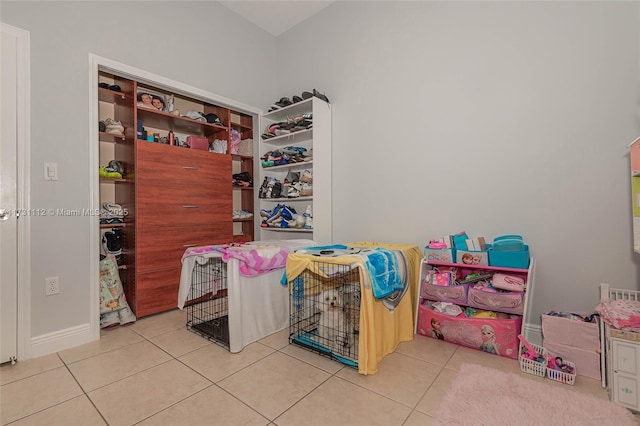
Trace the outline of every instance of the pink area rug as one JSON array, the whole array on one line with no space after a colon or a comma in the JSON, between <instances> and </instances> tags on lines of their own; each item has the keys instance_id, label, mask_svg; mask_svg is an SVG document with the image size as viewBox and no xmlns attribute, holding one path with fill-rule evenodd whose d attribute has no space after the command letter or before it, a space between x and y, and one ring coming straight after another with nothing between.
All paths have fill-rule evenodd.
<instances>
[{"instance_id":1,"label":"pink area rug","mask_svg":"<svg viewBox=\"0 0 640 426\"><path fill-rule=\"evenodd\" d=\"M547 383L529 379L526 373L507 373L481 366L464 363L444 397L435 417L437 425L577 425L584 426L591 425L598 426L611 425L622 426L638 424L630 411L612 402L573 390L571 386L552 382L546 379Z\"/></svg>"}]
</instances>

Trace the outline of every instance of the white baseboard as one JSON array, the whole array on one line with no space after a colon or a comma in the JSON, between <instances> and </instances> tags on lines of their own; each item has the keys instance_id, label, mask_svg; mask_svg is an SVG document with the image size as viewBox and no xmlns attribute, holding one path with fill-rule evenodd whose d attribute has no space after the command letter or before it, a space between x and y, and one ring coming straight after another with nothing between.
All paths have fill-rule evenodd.
<instances>
[{"instance_id":1,"label":"white baseboard","mask_svg":"<svg viewBox=\"0 0 640 426\"><path fill-rule=\"evenodd\" d=\"M31 358L37 357L53 353L67 349L93 341L91 325L89 323L77 326L34 337L31 340L31 348L30 352Z\"/></svg>"},{"instance_id":2,"label":"white baseboard","mask_svg":"<svg viewBox=\"0 0 640 426\"><path fill-rule=\"evenodd\" d=\"M526 339L530 342L539 346L542 346L542 331L541 326L537 325L529 324L524 324L524 335Z\"/></svg>"}]
</instances>

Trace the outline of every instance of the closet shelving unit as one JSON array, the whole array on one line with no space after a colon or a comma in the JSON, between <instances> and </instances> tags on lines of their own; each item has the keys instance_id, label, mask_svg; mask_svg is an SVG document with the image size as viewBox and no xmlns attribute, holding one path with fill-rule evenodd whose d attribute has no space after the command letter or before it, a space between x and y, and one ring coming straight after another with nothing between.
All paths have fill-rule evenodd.
<instances>
[{"instance_id":1,"label":"closet shelving unit","mask_svg":"<svg viewBox=\"0 0 640 426\"><path fill-rule=\"evenodd\" d=\"M281 150L286 147L295 146L306 148L308 152L312 152L312 158L308 161L260 168L260 179L254 182L254 187L259 188L267 176L274 177L283 184L288 171L304 173L305 169L311 171L313 176L313 195L294 198L259 198L259 208L255 211L271 210L278 204L292 206L298 214L303 214L310 204L313 214L313 229L267 227L260 227L260 239L294 239L298 238L311 239L320 244L332 244L332 218L331 127L331 105L316 97L313 97L280 109L261 114L260 129L264 130L274 123L285 122L305 114L312 114L313 124L312 128L260 140L259 147L260 158L269 151Z\"/></svg>"},{"instance_id":2,"label":"closet shelving unit","mask_svg":"<svg viewBox=\"0 0 640 426\"><path fill-rule=\"evenodd\" d=\"M234 189L231 184L233 170L248 171L254 176L252 155L230 155L229 151L231 130L236 129L243 140L253 140L253 123L258 117L220 105L214 100L204 100L185 95L166 87L157 87L129 76L125 78L106 70L98 70L98 82L121 86L121 92L98 87L99 119L112 118L121 122L125 129L123 136L99 131L100 151L100 166L106 166L110 160L118 160L125 168L123 179L100 178L100 203L109 202L118 204L128 212L123 224L100 225L101 234L110 229L118 229L122 234L123 250L120 274L128 303L138 318L176 308L181 266L181 258L186 248L191 247L254 240L254 218L235 220L231 216L234 208L254 212L254 188ZM172 131L176 138L183 140L188 136L204 136L211 142L219 139L227 142L227 153L217 153L144 140L136 133L139 120L148 133L158 133L162 138ZM137 105L137 94L147 91L166 96L174 95L174 107L184 114L191 110L218 115L222 125L199 121L173 113L145 108Z\"/></svg>"}]
</instances>

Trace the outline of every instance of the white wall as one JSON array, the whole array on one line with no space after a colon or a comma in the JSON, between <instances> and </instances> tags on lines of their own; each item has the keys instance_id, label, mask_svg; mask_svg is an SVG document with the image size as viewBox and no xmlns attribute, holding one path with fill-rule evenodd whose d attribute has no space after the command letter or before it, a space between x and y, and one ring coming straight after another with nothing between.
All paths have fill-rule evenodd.
<instances>
[{"instance_id":1,"label":"white wall","mask_svg":"<svg viewBox=\"0 0 640 426\"><path fill-rule=\"evenodd\" d=\"M88 124L89 52L250 105L268 105L279 94L273 84L275 77L275 38L247 22L216 2L15 2L3 1L0 6L1 21L31 31L31 124L31 197L31 208L73 209L92 208L89 204L90 187L88 176L98 170L89 170ZM89 323L89 246L99 242L89 240L90 217L33 217L31 223L32 267L31 298L31 338ZM48 297L44 296L44 277L60 276L60 295ZM59 182L44 182L43 176L43 162L58 162Z\"/></svg>"},{"instance_id":2,"label":"white wall","mask_svg":"<svg viewBox=\"0 0 640 426\"><path fill-rule=\"evenodd\" d=\"M523 235L538 263L531 321L540 324L539 314L550 309L592 311L598 300L598 283L607 282L626 288L640 289L639 257L632 254L629 161L626 147L640 132L638 107L640 69L639 2L337 2L278 38L282 97L315 88L329 96L333 109L333 242L380 241L425 245L429 239L464 230L473 236L483 235L490 241L498 235L515 233Z\"/></svg>"}]
</instances>

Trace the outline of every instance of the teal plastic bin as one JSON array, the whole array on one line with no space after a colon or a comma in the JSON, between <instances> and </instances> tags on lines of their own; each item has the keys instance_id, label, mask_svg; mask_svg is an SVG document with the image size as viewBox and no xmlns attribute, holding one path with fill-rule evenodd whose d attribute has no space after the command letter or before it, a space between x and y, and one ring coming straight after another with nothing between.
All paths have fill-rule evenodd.
<instances>
[{"instance_id":1,"label":"teal plastic bin","mask_svg":"<svg viewBox=\"0 0 640 426\"><path fill-rule=\"evenodd\" d=\"M493 244L487 244L487 248L489 257L489 265L492 266L513 268L522 269L528 269L530 260L529 249L528 245L524 244L521 236L517 235L507 235L495 238Z\"/></svg>"}]
</instances>

